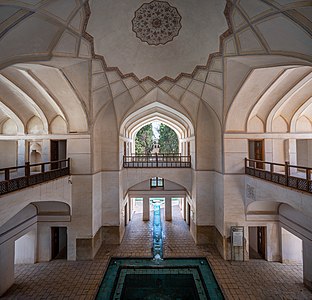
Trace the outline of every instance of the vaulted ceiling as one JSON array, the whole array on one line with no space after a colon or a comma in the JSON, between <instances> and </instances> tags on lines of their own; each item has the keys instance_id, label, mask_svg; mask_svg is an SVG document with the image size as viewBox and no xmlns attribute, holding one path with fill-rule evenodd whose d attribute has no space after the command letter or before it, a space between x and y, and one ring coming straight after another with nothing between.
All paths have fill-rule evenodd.
<instances>
[{"instance_id":1,"label":"vaulted ceiling","mask_svg":"<svg viewBox=\"0 0 312 300\"><path fill-rule=\"evenodd\" d=\"M130 113L154 101L162 102L182 113L197 127L199 109L203 105L211 112L226 131L245 132L280 132L297 131L312 132L311 77L312 53L312 1L286 0L202 0L195 3L185 0L162 2L165 11L176 9L181 19L173 19L175 26L181 25L171 40L157 45L142 41L133 27L133 18L145 2L140 0L128 2L114 0L42 0L8 1L0 0L0 133L54 133L87 132L101 110L113 103L117 124L121 124ZM154 30L163 24L167 14L163 12L163 19L154 19ZM148 17L148 12L142 15L143 19Z\"/></svg>"}]
</instances>

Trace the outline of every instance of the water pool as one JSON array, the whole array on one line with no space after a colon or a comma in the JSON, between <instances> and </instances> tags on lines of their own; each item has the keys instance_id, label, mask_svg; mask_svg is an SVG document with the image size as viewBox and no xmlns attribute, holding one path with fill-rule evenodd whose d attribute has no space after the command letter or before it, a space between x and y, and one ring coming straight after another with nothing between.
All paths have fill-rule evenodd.
<instances>
[{"instance_id":1,"label":"water pool","mask_svg":"<svg viewBox=\"0 0 312 300\"><path fill-rule=\"evenodd\" d=\"M162 224L159 204L154 204L153 234L153 259L148 258L144 259L138 258L111 258L110 262L99 289L96 299L109 300L193 300L218 299L224 299L220 289L209 265L205 258L163 259L163 243Z\"/></svg>"},{"instance_id":2,"label":"water pool","mask_svg":"<svg viewBox=\"0 0 312 300\"><path fill-rule=\"evenodd\" d=\"M209 265L205 258L194 258L172 259L158 260L146 259L112 258L101 284L96 299L114 299L133 300L146 299L150 300L171 299L179 300L206 299L224 299L221 291L217 283Z\"/></svg>"}]
</instances>

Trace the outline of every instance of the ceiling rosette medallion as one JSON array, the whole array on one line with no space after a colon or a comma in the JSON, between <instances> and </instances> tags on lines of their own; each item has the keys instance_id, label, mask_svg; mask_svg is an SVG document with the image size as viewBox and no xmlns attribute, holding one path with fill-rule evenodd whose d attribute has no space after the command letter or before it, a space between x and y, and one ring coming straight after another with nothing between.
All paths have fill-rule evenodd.
<instances>
[{"instance_id":1,"label":"ceiling rosette medallion","mask_svg":"<svg viewBox=\"0 0 312 300\"><path fill-rule=\"evenodd\" d=\"M181 16L175 7L171 6L168 2L160 1L153 1L149 3L144 3L139 9L135 11L135 15L132 21L132 28L136 35L142 42L146 42L150 45L163 45L173 40L178 35L181 28Z\"/></svg>"}]
</instances>

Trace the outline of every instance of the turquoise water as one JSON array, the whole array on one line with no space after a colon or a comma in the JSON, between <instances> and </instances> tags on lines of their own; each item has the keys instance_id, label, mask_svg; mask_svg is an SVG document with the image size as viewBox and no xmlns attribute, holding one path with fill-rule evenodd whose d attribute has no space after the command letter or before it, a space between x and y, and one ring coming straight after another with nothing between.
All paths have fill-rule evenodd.
<instances>
[{"instance_id":1,"label":"turquoise water","mask_svg":"<svg viewBox=\"0 0 312 300\"><path fill-rule=\"evenodd\" d=\"M99 289L96 299L101 299L105 300L114 299L132 300L145 299L157 300L164 299L185 300L224 299L221 291L209 265L205 258L169 259L160 260L156 264L155 260L150 259L112 258Z\"/></svg>"},{"instance_id":2,"label":"turquoise water","mask_svg":"<svg viewBox=\"0 0 312 300\"><path fill-rule=\"evenodd\" d=\"M162 259L163 257L163 245L162 228L160 210L160 205L158 204L154 204L154 210L153 229L153 258L156 260Z\"/></svg>"},{"instance_id":3,"label":"turquoise water","mask_svg":"<svg viewBox=\"0 0 312 300\"><path fill-rule=\"evenodd\" d=\"M153 234L153 259L147 258L143 259L117 258L112 258L106 272L99 289L96 299L109 300L116 300L120 299L125 300L192 300L219 299L224 299L221 291L209 265L205 258L167 259L163 260L163 240L160 210L160 205L154 204L154 211Z\"/></svg>"}]
</instances>

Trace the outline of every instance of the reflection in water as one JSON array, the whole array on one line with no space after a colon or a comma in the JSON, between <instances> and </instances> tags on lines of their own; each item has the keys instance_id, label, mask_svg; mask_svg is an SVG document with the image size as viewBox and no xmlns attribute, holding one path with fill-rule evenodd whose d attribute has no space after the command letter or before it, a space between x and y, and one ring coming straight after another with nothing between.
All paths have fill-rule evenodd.
<instances>
[{"instance_id":1,"label":"reflection in water","mask_svg":"<svg viewBox=\"0 0 312 300\"><path fill-rule=\"evenodd\" d=\"M162 228L160 210L160 205L158 204L154 204L154 212L153 231L153 260L157 261L162 260L163 256L163 245L162 232Z\"/></svg>"}]
</instances>

